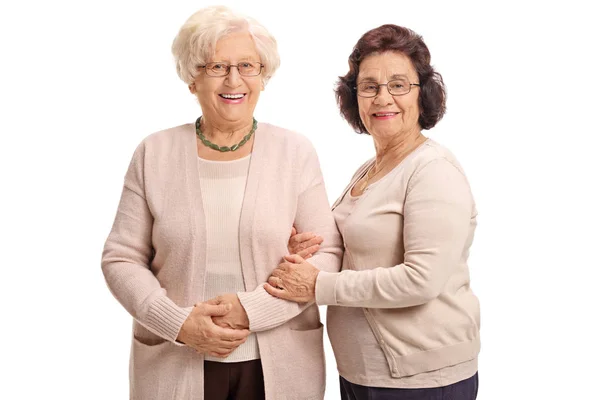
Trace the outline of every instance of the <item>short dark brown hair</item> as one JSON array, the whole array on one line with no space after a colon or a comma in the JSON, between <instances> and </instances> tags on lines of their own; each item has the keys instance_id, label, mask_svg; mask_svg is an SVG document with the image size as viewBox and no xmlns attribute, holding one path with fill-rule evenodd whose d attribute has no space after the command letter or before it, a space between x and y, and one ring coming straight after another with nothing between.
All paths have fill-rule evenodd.
<instances>
[{"instance_id":1,"label":"short dark brown hair","mask_svg":"<svg viewBox=\"0 0 600 400\"><path fill-rule=\"evenodd\" d=\"M338 80L335 90L336 98L341 114L358 133L368 133L360 118L356 90L356 81L361 63L368 55L390 51L401 53L410 59L418 75L420 86L419 100L420 112L418 122L421 128L425 130L434 127L443 116L446 109L446 91L442 76L430 65L431 55L421 36L407 28L391 24L386 24L365 33L357 42L348 60L349 66L349 72Z\"/></svg>"}]
</instances>

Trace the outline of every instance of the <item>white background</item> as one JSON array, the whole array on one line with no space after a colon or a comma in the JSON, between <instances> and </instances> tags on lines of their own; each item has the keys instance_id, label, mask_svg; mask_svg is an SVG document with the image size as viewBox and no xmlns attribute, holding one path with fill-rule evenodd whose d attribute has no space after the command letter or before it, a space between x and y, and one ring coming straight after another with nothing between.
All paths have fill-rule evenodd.
<instances>
[{"instance_id":1,"label":"white background","mask_svg":"<svg viewBox=\"0 0 600 400\"><path fill-rule=\"evenodd\" d=\"M273 2L249 0L223 2L260 20L278 39L283 64L261 97L255 117L301 132L310 138L319 153L330 200L334 201L356 168L374 152L370 137L355 135L338 114L332 92L336 77L345 73L347 58L360 34L384 23L402 24L422 34L448 87L448 114L429 135L450 148L464 165L481 213L471 258L472 286L482 302L482 351L480 357L480 399L598 399L600 331L598 327L599 242L598 147L599 70L597 13L582 2L460 2L375 1L349 2ZM0 6L0 163L1 185L0 293L2 306L0 399L127 399L131 318L107 290L100 269L101 250L114 218L124 174L134 148L148 133L195 120L200 108L175 73L169 46L183 21L196 10L211 3L200 1L123 2L7 1ZM339 399L335 359L327 346L327 399Z\"/></svg>"}]
</instances>

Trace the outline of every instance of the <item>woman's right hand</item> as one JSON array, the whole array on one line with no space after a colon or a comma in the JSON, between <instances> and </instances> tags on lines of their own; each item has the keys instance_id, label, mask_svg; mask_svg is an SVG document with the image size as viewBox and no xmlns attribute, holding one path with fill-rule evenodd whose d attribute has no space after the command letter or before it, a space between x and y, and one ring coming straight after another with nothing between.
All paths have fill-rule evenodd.
<instances>
[{"instance_id":1,"label":"woman's right hand","mask_svg":"<svg viewBox=\"0 0 600 400\"><path fill-rule=\"evenodd\" d=\"M197 352L217 357L226 357L234 351L239 346L245 342L250 332L248 329L233 329L225 328L215 325L211 318L214 316L225 316L231 309L231 304L215 304L211 300L195 306L183 325L178 335L177 340L196 350Z\"/></svg>"},{"instance_id":2,"label":"woman's right hand","mask_svg":"<svg viewBox=\"0 0 600 400\"><path fill-rule=\"evenodd\" d=\"M293 227L291 233L290 238L288 242L288 250L290 254L296 254L300 256L305 260L311 257L315 253L319 250L320 245L323 241L322 237L310 232L298 233L295 227Z\"/></svg>"}]
</instances>

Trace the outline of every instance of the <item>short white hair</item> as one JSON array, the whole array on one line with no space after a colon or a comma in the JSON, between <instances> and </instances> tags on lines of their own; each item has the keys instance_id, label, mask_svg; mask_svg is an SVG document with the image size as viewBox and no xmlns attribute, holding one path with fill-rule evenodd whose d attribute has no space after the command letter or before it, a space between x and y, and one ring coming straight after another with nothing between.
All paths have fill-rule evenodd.
<instances>
[{"instance_id":1,"label":"short white hair","mask_svg":"<svg viewBox=\"0 0 600 400\"><path fill-rule=\"evenodd\" d=\"M270 34L264 26L254 19L236 12L224 6L213 6L199 10L188 18L173 41L172 50L175 61L178 76L188 85L192 83L198 74L198 66L205 65L214 54L217 41L230 33L247 31L251 36L256 46L261 62L264 66L261 77L265 85L280 65L280 59L275 38Z\"/></svg>"}]
</instances>

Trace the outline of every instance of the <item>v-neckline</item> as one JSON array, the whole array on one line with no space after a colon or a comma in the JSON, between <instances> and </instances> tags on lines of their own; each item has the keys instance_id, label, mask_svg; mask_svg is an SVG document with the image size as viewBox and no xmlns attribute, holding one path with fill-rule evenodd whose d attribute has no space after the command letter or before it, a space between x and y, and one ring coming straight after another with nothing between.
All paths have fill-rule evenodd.
<instances>
[{"instance_id":1,"label":"v-neckline","mask_svg":"<svg viewBox=\"0 0 600 400\"><path fill-rule=\"evenodd\" d=\"M254 250L252 244L252 230L255 212L257 197L259 193L262 173L265 167L265 162L267 141L265 135L268 128L260 122L255 132L248 173L240 217L239 232L240 253L245 284L247 291L253 290L258 284L254 267ZM198 167L197 137L194 124L190 124L189 138L186 138L186 173L188 180L188 189L191 193L192 211L195 223L195 234L197 238L201 238L206 248L206 230L204 208L202 202L200 175ZM199 250L205 254L207 249L205 248ZM248 265L247 260L251 261L253 265Z\"/></svg>"}]
</instances>

